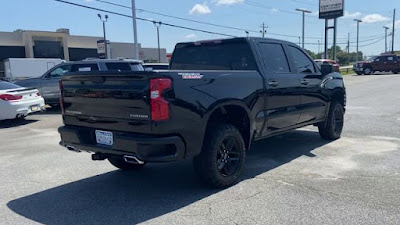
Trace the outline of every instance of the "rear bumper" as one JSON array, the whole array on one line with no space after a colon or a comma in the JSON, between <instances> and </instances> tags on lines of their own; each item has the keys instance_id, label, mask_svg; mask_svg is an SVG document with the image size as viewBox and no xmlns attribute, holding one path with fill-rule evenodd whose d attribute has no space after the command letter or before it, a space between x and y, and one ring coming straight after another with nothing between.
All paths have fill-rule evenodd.
<instances>
[{"instance_id":1,"label":"rear bumper","mask_svg":"<svg viewBox=\"0 0 400 225\"><path fill-rule=\"evenodd\" d=\"M44 99L42 98L36 98L38 99L34 99L26 101L4 102L0 102L0 110L1 108L0 116L0 120L13 119L17 117L24 116L26 116L33 113L43 111L45 110L45 106ZM34 112L32 107L33 107L37 108Z\"/></svg>"},{"instance_id":2,"label":"rear bumper","mask_svg":"<svg viewBox=\"0 0 400 225\"><path fill-rule=\"evenodd\" d=\"M113 140L114 142L112 146L97 145L95 135L95 129L83 127L65 126L58 129L61 136L61 140L60 145L82 151L97 153L101 153L107 155L125 155L134 156L143 161L148 162L164 162L175 161L183 159L185 154L185 145L182 139L178 136L158 137L146 135L140 135L132 133L122 132L113 132Z\"/></svg>"}]
</instances>

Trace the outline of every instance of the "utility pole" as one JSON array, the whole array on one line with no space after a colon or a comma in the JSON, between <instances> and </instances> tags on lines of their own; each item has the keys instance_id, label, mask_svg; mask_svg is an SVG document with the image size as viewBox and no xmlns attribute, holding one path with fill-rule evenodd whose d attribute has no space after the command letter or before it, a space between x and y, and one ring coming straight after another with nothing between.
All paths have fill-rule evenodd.
<instances>
[{"instance_id":1,"label":"utility pole","mask_svg":"<svg viewBox=\"0 0 400 225\"><path fill-rule=\"evenodd\" d=\"M296 11L298 11L302 12L302 46L303 50L305 46L305 13L312 13L312 12L308 10L302 9L297 8Z\"/></svg>"},{"instance_id":2,"label":"utility pole","mask_svg":"<svg viewBox=\"0 0 400 225\"><path fill-rule=\"evenodd\" d=\"M262 27L262 30L260 32L262 33L262 37L264 38L267 31L266 32L266 28L268 28L268 26L265 26L264 22L261 27Z\"/></svg>"},{"instance_id":3,"label":"utility pole","mask_svg":"<svg viewBox=\"0 0 400 225\"><path fill-rule=\"evenodd\" d=\"M328 25L328 21L329 20L325 19L325 38L324 53L324 59L327 59L328 57L328 33L329 29Z\"/></svg>"},{"instance_id":4,"label":"utility pole","mask_svg":"<svg viewBox=\"0 0 400 225\"><path fill-rule=\"evenodd\" d=\"M359 61L359 25L362 21L363 20L355 19L353 20L357 22L357 37L356 52L356 61Z\"/></svg>"},{"instance_id":5,"label":"utility pole","mask_svg":"<svg viewBox=\"0 0 400 225\"><path fill-rule=\"evenodd\" d=\"M337 51L336 43L337 37L337 18L334 18L334 33L333 48L333 59L336 63L337 59L336 53Z\"/></svg>"},{"instance_id":6,"label":"utility pole","mask_svg":"<svg viewBox=\"0 0 400 225\"><path fill-rule=\"evenodd\" d=\"M394 43L395 37L395 23L396 9L394 9L393 16L393 20L392 35L392 53L394 53L394 45L395 41Z\"/></svg>"},{"instance_id":7,"label":"utility pole","mask_svg":"<svg viewBox=\"0 0 400 225\"><path fill-rule=\"evenodd\" d=\"M158 60L159 64L161 62L161 58L160 45L160 41L159 28L161 27L162 23L163 22L157 22L155 21L153 22L156 27L157 31L158 48Z\"/></svg>"},{"instance_id":8,"label":"utility pole","mask_svg":"<svg viewBox=\"0 0 400 225\"><path fill-rule=\"evenodd\" d=\"M108 20L108 15L105 15L105 19L103 21L101 14L98 14L99 19L102 21L103 25L103 36L104 40L105 54L105 59L108 59L108 49L107 44L106 33L106 29L105 24Z\"/></svg>"},{"instance_id":9,"label":"utility pole","mask_svg":"<svg viewBox=\"0 0 400 225\"><path fill-rule=\"evenodd\" d=\"M348 33L348 37L347 48L347 52L349 56L350 53L350 33Z\"/></svg>"},{"instance_id":10,"label":"utility pole","mask_svg":"<svg viewBox=\"0 0 400 225\"><path fill-rule=\"evenodd\" d=\"M318 40L318 55L320 52L320 40Z\"/></svg>"},{"instance_id":11,"label":"utility pole","mask_svg":"<svg viewBox=\"0 0 400 225\"><path fill-rule=\"evenodd\" d=\"M299 44L298 44L300 48L301 46L301 37L299 35L298 40L299 38Z\"/></svg>"},{"instance_id":12,"label":"utility pole","mask_svg":"<svg viewBox=\"0 0 400 225\"><path fill-rule=\"evenodd\" d=\"M348 63L352 62L351 61L350 52L350 33L348 33L348 38L347 47L347 51Z\"/></svg>"},{"instance_id":13,"label":"utility pole","mask_svg":"<svg viewBox=\"0 0 400 225\"><path fill-rule=\"evenodd\" d=\"M384 50L385 53L388 52L387 43L387 39L388 35L387 37L387 32L389 28L390 27L384 26L383 27L385 30L385 52Z\"/></svg>"},{"instance_id":14,"label":"utility pole","mask_svg":"<svg viewBox=\"0 0 400 225\"><path fill-rule=\"evenodd\" d=\"M139 50L138 45L137 30L136 13L136 11L135 0L132 0L132 12L133 26L134 44L134 58L137 60L139 60Z\"/></svg>"}]
</instances>

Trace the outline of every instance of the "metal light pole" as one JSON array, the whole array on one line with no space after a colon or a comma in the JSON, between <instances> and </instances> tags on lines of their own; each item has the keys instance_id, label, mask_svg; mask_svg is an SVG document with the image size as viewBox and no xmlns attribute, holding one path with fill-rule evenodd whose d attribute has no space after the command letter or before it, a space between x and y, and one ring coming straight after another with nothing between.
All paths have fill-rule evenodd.
<instances>
[{"instance_id":1,"label":"metal light pole","mask_svg":"<svg viewBox=\"0 0 400 225\"><path fill-rule=\"evenodd\" d=\"M385 53L388 52L387 43L387 39L388 35L387 37L387 32L389 28L390 27L384 26L383 27L385 30Z\"/></svg>"},{"instance_id":2,"label":"metal light pole","mask_svg":"<svg viewBox=\"0 0 400 225\"><path fill-rule=\"evenodd\" d=\"M363 20L355 19L353 20L357 22L357 37L356 52L356 61L359 61L359 25L362 21Z\"/></svg>"},{"instance_id":3,"label":"metal light pole","mask_svg":"<svg viewBox=\"0 0 400 225\"><path fill-rule=\"evenodd\" d=\"M134 56L136 60L139 60L139 50L138 45L137 30L136 15L136 11L135 0L132 0L132 14L133 26L134 44Z\"/></svg>"},{"instance_id":4,"label":"metal light pole","mask_svg":"<svg viewBox=\"0 0 400 225\"><path fill-rule=\"evenodd\" d=\"M161 62L161 58L160 45L160 41L159 28L160 28L162 24L161 22L157 22L155 21L153 22L156 27L157 31L158 48L158 60L159 64Z\"/></svg>"},{"instance_id":5,"label":"metal light pole","mask_svg":"<svg viewBox=\"0 0 400 225\"><path fill-rule=\"evenodd\" d=\"M305 44L305 13L312 13L311 11L303 9L298 9L300 8L296 9L296 11L298 11L302 12L302 17L303 15L302 19L303 23L302 21L302 47L304 50Z\"/></svg>"},{"instance_id":6,"label":"metal light pole","mask_svg":"<svg viewBox=\"0 0 400 225\"><path fill-rule=\"evenodd\" d=\"M108 50L107 46L106 31L105 23L108 21L108 15L105 15L105 19L103 21L101 14L98 14L98 16L102 22L103 24L103 35L104 39L105 53L105 59L108 59Z\"/></svg>"},{"instance_id":7,"label":"metal light pole","mask_svg":"<svg viewBox=\"0 0 400 225\"><path fill-rule=\"evenodd\" d=\"M396 16L396 10L395 8L393 14L393 18L392 33L392 53L394 53L395 35L395 28L396 22L395 24Z\"/></svg>"}]
</instances>

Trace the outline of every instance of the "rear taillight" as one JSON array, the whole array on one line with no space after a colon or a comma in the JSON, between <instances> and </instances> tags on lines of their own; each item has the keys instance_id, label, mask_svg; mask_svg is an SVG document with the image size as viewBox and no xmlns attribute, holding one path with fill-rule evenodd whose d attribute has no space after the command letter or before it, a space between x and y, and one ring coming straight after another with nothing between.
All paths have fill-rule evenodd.
<instances>
[{"instance_id":1,"label":"rear taillight","mask_svg":"<svg viewBox=\"0 0 400 225\"><path fill-rule=\"evenodd\" d=\"M7 101L17 101L23 98L24 97L16 95L4 94L0 94L0 100Z\"/></svg>"},{"instance_id":2,"label":"rear taillight","mask_svg":"<svg viewBox=\"0 0 400 225\"><path fill-rule=\"evenodd\" d=\"M60 97L60 107L62 114L64 114L64 110L63 99L63 89L62 82L60 79L59 81Z\"/></svg>"},{"instance_id":3,"label":"rear taillight","mask_svg":"<svg viewBox=\"0 0 400 225\"><path fill-rule=\"evenodd\" d=\"M42 96L41 95L40 92L37 92L36 95L38 97Z\"/></svg>"},{"instance_id":4,"label":"rear taillight","mask_svg":"<svg viewBox=\"0 0 400 225\"><path fill-rule=\"evenodd\" d=\"M167 89L171 88L172 84L171 85L171 80L166 78L158 78L154 79L150 79L150 86L151 108L151 115L152 121L157 121L155 122L161 121L168 120L170 116L169 113L169 103L163 97L163 92Z\"/></svg>"}]
</instances>

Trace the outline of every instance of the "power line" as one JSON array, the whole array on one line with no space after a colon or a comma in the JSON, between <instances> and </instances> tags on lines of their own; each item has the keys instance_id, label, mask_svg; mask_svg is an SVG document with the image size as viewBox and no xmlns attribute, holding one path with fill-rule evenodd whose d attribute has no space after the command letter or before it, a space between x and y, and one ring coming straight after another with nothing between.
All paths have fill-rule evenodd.
<instances>
[{"instance_id":1,"label":"power line","mask_svg":"<svg viewBox=\"0 0 400 225\"><path fill-rule=\"evenodd\" d=\"M370 46L384 40L386 38L384 37L374 42L367 44L358 46L361 47L365 47Z\"/></svg>"},{"instance_id":2,"label":"power line","mask_svg":"<svg viewBox=\"0 0 400 225\"><path fill-rule=\"evenodd\" d=\"M255 30L248 29L218 24L212 23L196 20L180 17L175 16L148 10L144 9L137 9L137 11L153 14L176 19L192 22L200 24L208 25L217 27L230 29L240 31L250 32L259 34L259 31ZM128 9L132 9L130 8L132 7L124 5L111 2L103 0L95 0L95 1L110 5ZM270 33L269 31L268 35L278 36L282 37L293 38L298 38L298 36L297 35L293 35L274 33ZM310 36L305 38L310 39L321 40L321 37L314 37ZM294 12L288 11L282 11L292 14L301 15L299 14ZM343 37L344 38L337 38L340 39L344 39L342 40L348 39ZM251 4L255 4L256 3L251 3L247 1L247 2ZM266 7L269 9L273 9L274 8L270 8Z\"/></svg>"},{"instance_id":3,"label":"power line","mask_svg":"<svg viewBox=\"0 0 400 225\"><path fill-rule=\"evenodd\" d=\"M240 31L246 31L256 33L259 31L240 28L229 26L223 25L195 20L166 14L152 11L144 9L141 9L137 8L137 11L140 12L145 12L151 14L158 15L162 16L176 19L186 21L213 26L217 27L230 29ZM130 9L131 9L131 7L124 5L106 1L102 0L95 0L95 1L111 5L123 8Z\"/></svg>"},{"instance_id":4,"label":"power line","mask_svg":"<svg viewBox=\"0 0 400 225\"><path fill-rule=\"evenodd\" d=\"M159 23L163 25L177 28L200 32L211 34L224 36L231 37L236 37L236 36L228 34L199 29L168 23L166 23L159 21L137 17L138 20L155 23ZM63 3L88 9L95 10L112 14L124 17L131 18L132 18L132 16L112 11L84 5L63 0L52 0L54 1ZM269 32L268 35L278 36L290 38L298 38L298 36L294 35L288 35L284 34L272 33ZM130 9L131 7L118 4L101 0L96 0L96 1L120 7L128 8ZM375 38L364 40L359 41L361 42L365 42L373 40L375 40L378 38L382 39L382 36L380 36ZM247 30L239 28L231 27L237 30L253 32L258 32L259 31L255 31ZM318 43L305 43L308 45L318 45ZM313 39L320 39L322 38L314 37L308 37L306 38ZM214 25L222 27L226 27L223 25L214 24ZM337 43L342 45L347 44L347 42L345 43ZM162 15L164 15L170 17L175 17L165 14ZM147 11L149 10L137 9L140 10ZM374 37L377 35L372 35L374 36L368 36L370 37ZM187 19L181 18L185 21ZM196 22L202 23L204 23L200 21ZM158 14L162 14L163 13L156 13ZM350 43L354 43L356 42L352 42ZM230 26L225 26L228 27Z\"/></svg>"},{"instance_id":5,"label":"power line","mask_svg":"<svg viewBox=\"0 0 400 225\"><path fill-rule=\"evenodd\" d=\"M218 35L230 37L235 37L237 36L222 33L210 31L194 28L187 27L173 24L169 23L165 23L160 21L156 21L154 20L137 17L136 19L138 20L155 23L159 23L163 25L177 28L184 29L188 30L201 32L205 33ZM121 16L123 17L132 18L132 17L133 16L120 13L102 9L94 7L92 7L71 2L62 0L52 0L54 1L63 3L71 5L89 9L99 11L108 13Z\"/></svg>"}]
</instances>

